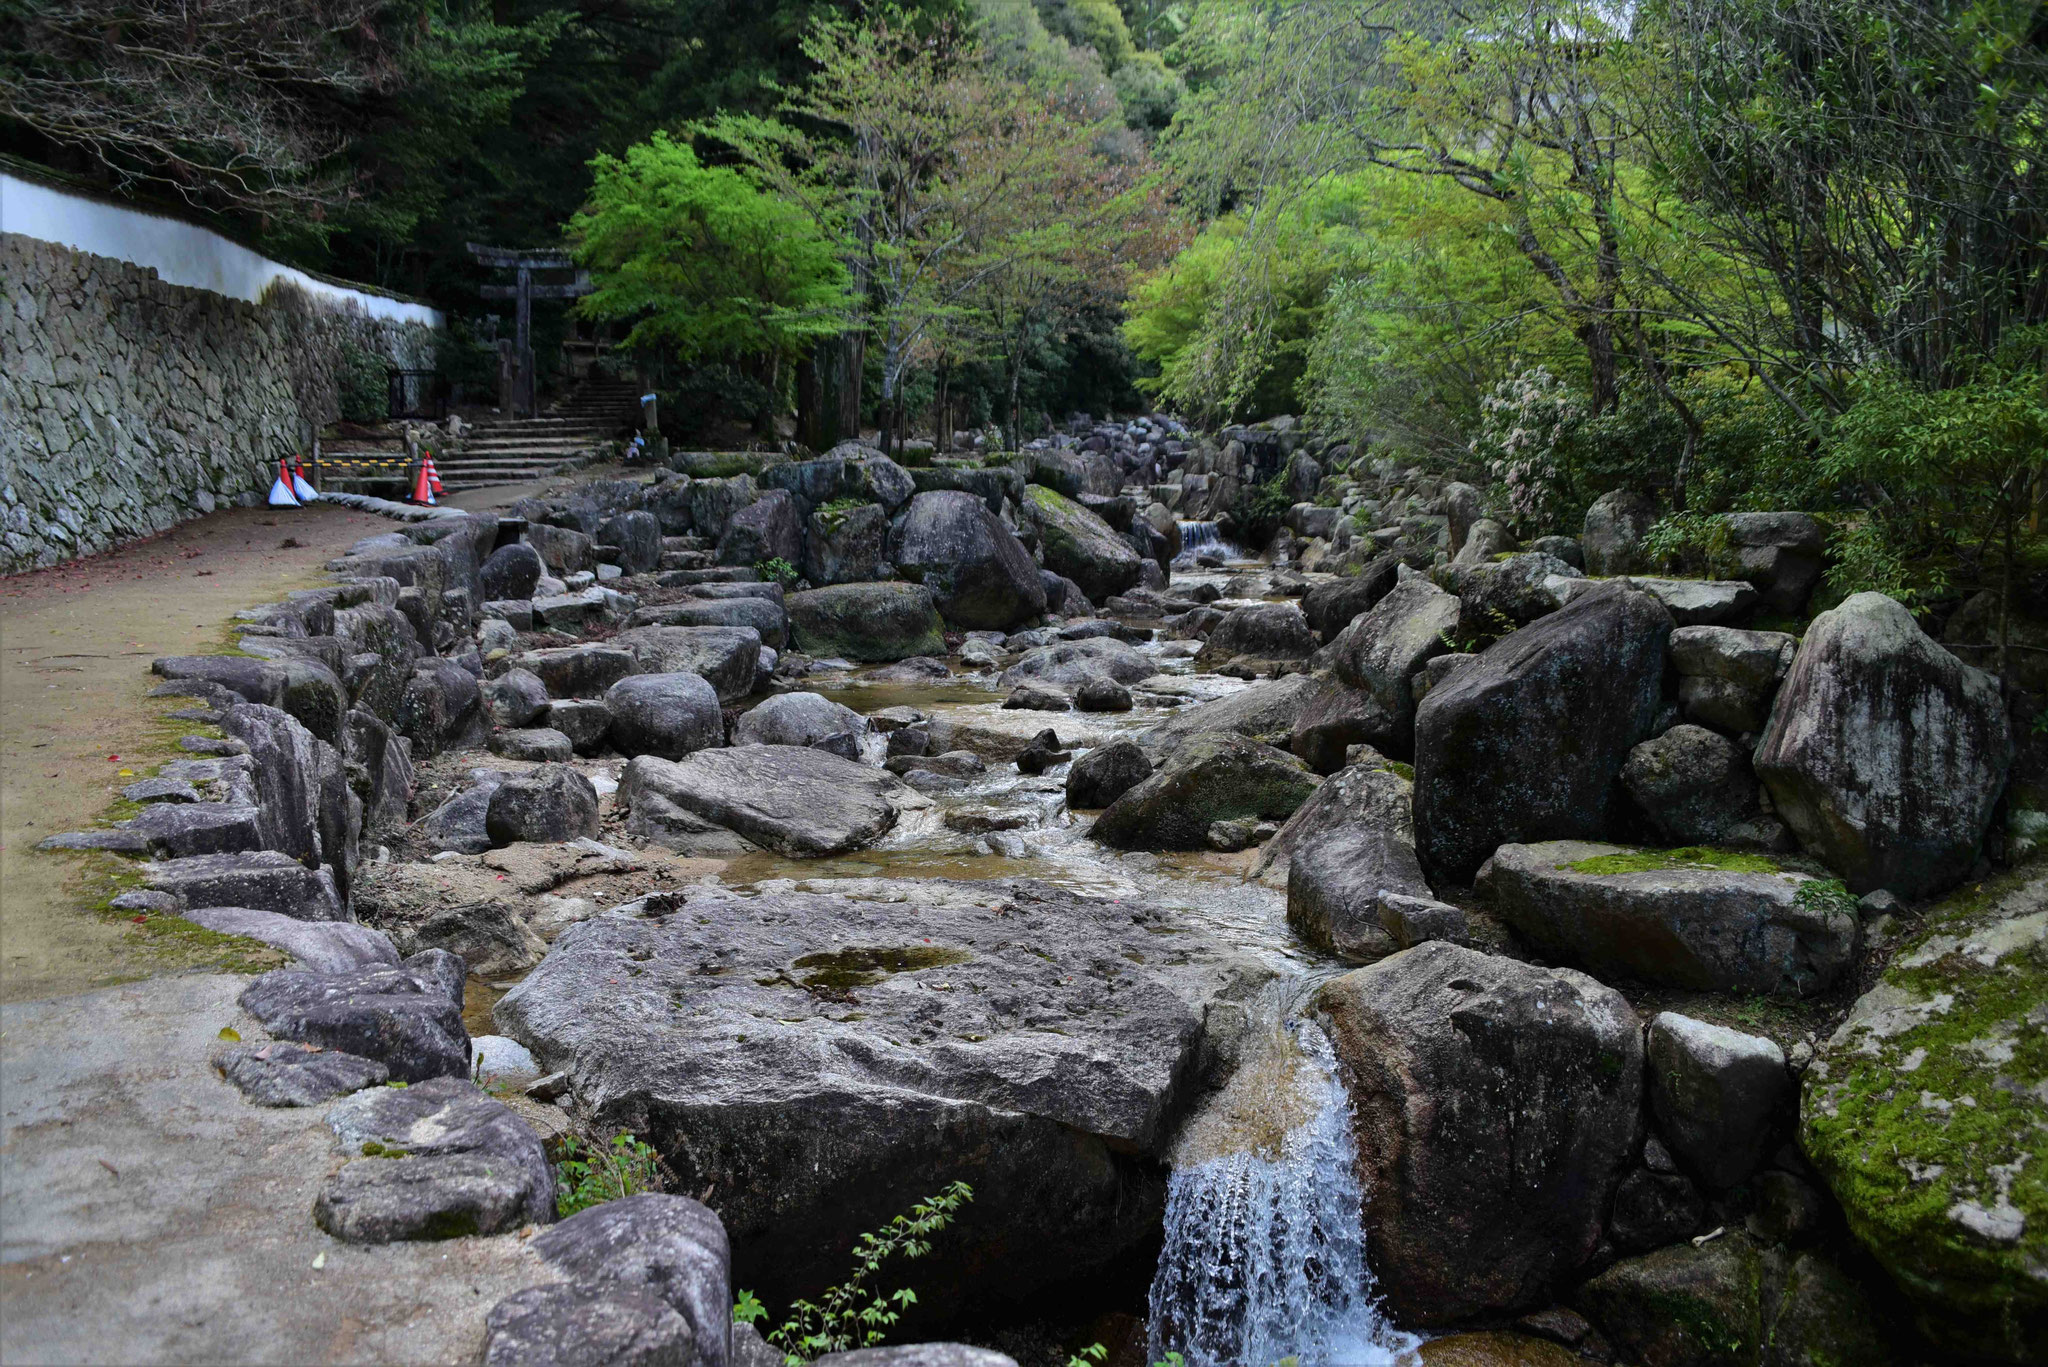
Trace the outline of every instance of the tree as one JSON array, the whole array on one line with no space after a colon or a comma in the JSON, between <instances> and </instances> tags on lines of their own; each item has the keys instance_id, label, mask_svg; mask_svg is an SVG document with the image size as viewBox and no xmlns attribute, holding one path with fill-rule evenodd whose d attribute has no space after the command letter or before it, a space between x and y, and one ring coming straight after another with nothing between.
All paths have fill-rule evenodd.
<instances>
[{"instance_id":1,"label":"tree","mask_svg":"<svg viewBox=\"0 0 2048 1367\"><path fill-rule=\"evenodd\" d=\"M690 148L660 133L617 158L601 154L592 162L596 179L589 204L570 228L575 254L592 272L596 288L578 307L587 317L632 321L625 346L661 347L688 361L718 357L764 358L773 366L800 354L816 340L842 332L850 304L846 271L830 243L801 208L765 194L735 169L702 166Z\"/></svg>"}]
</instances>

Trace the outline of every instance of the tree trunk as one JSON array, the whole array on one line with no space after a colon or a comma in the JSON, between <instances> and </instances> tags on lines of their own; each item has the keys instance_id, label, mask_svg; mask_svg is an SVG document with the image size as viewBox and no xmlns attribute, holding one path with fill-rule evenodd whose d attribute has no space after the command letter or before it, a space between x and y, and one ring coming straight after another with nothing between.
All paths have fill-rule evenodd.
<instances>
[{"instance_id":1,"label":"tree trunk","mask_svg":"<svg viewBox=\"0 0 2048 1367\"><path fill-rule=\"evenodd\" d=\"M822 452L831 444L824 440L823 384L818 365L817 352L815 348L798 362L796 374L796 399L797 439L814 452Z\"/></svg>"},{"instance_id":2,"label":"tree trunk","mask_svg":"<svg viewBox=\"0 0 2048 1367\"><path fill-rule=\"evenodd\" d=\"M937 376L937 389L934 407L934 434L935 452L942 454L952 449L953 427L949 393L950 367L940 366Z\"/></svg>"},{"instance_id":3,"label":"tree trunk","mask_svg":"<svg viewBox=\"0 0 2048 1367\"><path fill-rule=\"evenodd\" d=\"M866 337L864 332L856 331L842 337L839 344L839 361L842 368L838 396L838 425L840 439L857 438L861 435L862 392L864 377Z\"/></svg>"}]
</instances>

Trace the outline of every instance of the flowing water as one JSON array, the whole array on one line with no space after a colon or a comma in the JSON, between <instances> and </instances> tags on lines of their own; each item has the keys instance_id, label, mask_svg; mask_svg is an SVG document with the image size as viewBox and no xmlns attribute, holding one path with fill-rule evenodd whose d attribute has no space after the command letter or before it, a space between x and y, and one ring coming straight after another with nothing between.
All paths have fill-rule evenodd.
<instances>
[{"instance_id":1,"label":"flowing water","mask_svg":"<svg viewBox=\"0 0 2048 1367\"><path fill-rule=\"evenodd\" d=\"M1216 555L1226 562L1243 562L1251 559L1239 547L1223 538L1213 521L1185 521L1178 523L1183 547L1173 563L1176 571L1195 568L1196 556L1203 554Z\"/></svg>"},{"instance_id":2,"label":"flowing water","mask_svg":"<svg viewBox=\"0 0 2048 1367\"><path fill-rule=\"evenodd\" d=\"M1257 1367L1289 1361L1301 1367L1391 1367L1411 1361L1418 1338L1393 1328L1382 1315L1365 1255L1351 1110L1327 1040L1313 1023L1293 1018L1280 1026L1268 1050L1244 1064L1215 1102L1185 1133L1170 1179L1163 1250L1150 1294L1151 1361L1179 1353L1188 1367Z\"/></svg>"}]
</instances>

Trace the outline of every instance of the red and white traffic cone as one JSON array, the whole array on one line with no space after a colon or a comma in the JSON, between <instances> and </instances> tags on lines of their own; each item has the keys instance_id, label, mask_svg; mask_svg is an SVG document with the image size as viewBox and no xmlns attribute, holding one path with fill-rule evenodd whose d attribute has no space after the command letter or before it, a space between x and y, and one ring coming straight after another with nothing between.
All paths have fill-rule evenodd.
<instances>
[{"instance_id":1,"label":"red and white traffic cone","mask_svg":"<svg viewBox=\"0 0 2048 1367\"><path fill-rule=\"evenodd\" d=\"M434 493L438 495L445 495L445 490L434 464L430 450L423 452L424 467Z\"/></svg>"},{"instance_id":2,"label":"red and white traffic cone","mask_svg":"<svg viewBox=\"0 0 2048 1367\"><path fill-rule=\"evenodd\" d=\"M298 458L292 468L291 479L294 494L303 504L319 500L319 494L306 478L303 458Z\"/></svg>"},{"instance_id":3,"label":"red and white traffic cone","mask_svg":"<svg viewBox=\"0 0 2048 1367\"><path fill-rule=\"evenodd\" d=\"M423 460L418 472L413 491L408 501L425 506L435 506L435 499L430 477L429 465Z\"/></svg>"},{"instance_id":4,"label":"red and white traffic cone","mask_svg":"<svg viewBox=\"0 0 2048 1367\"><path fill-rule=\"evenodd\" d=\"M278 474L269 493L268 504L274 507L300 507L285 460L281 458L278 465Z\"/></svg>"}]
</instances>

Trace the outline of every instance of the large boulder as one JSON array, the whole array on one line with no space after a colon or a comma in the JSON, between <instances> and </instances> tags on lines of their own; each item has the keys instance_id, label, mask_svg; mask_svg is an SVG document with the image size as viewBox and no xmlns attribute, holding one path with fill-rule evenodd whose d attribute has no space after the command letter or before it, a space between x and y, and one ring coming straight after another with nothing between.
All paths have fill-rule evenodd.
<instances>
[{"instance_id":1,"label":"large boulder","mask_svg":"<svg viewBox=\"0 0 2048 1367\"><path fill-rule=\"evenodd\" d=\"M1326 657L1343 689L1326 692L1301 714L1294 727L1292 749L1321 770L1341 763L1345 747L1363 742L1399 759L1414 754L1414 701L1412 680L1425 663L1449 649L1445 638L1459 623L1460 600L1416 574L1402 579L1375 607L1352 621L1328 647Z\"/></svg>"},{"instance_id":2,"label":"large boulder","mask_svg":"<svg viewBox=\"0 0 2048 1367\"><path fill-rule=\"evenodd\" d=\"M415 824L413 834L430 852L482 853L492 847L486 824L490 800L497 787L511 775L499 770L478 769L470 771L468 782Z\"/></svg>"},{"instance_id":3,"label":"large boulder","mask_svg":"<svg viewBox=\"0 0 2048 1367\"><path fill-rule=\"evenodd\" d=\"M343 921L349 918L329 868L308 869L302 862L276 850L256 850L236 853L205 854L164 860L143 865L140 871L151 888L172 895L191 908L238 907L267 911L305 921Z\"/></svg>"},{"instance_id":4,"label":"large boulder","mask_svg":"<svg viewBox=\"0 0 2048 1367\"><path fill-rule=\"evenodd\" d=\"M1358 616L1374 607L1396 584L1400 565L1408 562L1398 553L1386 552L1365 565L1359 573L1330 580L1311 587L1302 600L1302 610L1312 629L1326 642L1332 641ZM1423 568L1428 563L1426 558L1410 556L1408 560L1421 559Z\"/></svg>"},{"instance_id":5,"label":"large boulder","mask_svg":"<svg viewBox=\"0 0 2048 1367\"><path fill-rule=\"evenodd\" d=\"M1820 579L1824 564L1825 531L1812 515L1800 512L1725 513L1722 520L1742 577L1761 593L1761 605L1768 611L1787 616L1800 616Z\"/></svg>"},{"instance_id":6,"label":"large boulder","mask_svg":"<svg viewBox=\"0 0 2048 1367\"><path fill-rule=\"evenodd\" d=\"M903 811L927 803L893 775L815 748L766 744L700 751L677 763L645 755L629 764L621 779L618 799L632 811L631 830L659 839L664 825L679 825L685 834L698 834L695 823L710 823L760 846L796 858L818 858L864 848L895 827Z\"/></svg>"},{"instance_id":7,"label":"large boulder","mask_svg":"<svg viewBox=\"0 0 2048 1367\"><path fill-rule=\"evenodd\" d=\"M2048 997L2048 880L2037 869L1958 895L1928 912L1922 932L1904 944L1876 986L1860 999L1805 1073L1799 1145L1841 1204L1850 1230L1909 1296L1925 1331L1949 1353L2018 1363L2048 1361L2048 1113L2048 1051L2043 1051L2042 1012Z\"/></svg>"},{"instance_id":8,"label":"large boulder","mask_svg":"<svg viewBox=\"0 0 2048 1367\"><path fill-rule=\"evenodd\" d=\"M774 490L763 494L756 502L734 512L728 520L717 546L717 564L733 566L758 566L765 562L779 559L793 568L801 565L803 558L803 527L796 500L786 491Z\"/></svg>"},{"instance_id":9,"label":"large boulder","mask_svg":"<svg viewBox=\"0 0 2048 1367\"><path fill-rule=\"evenodd\" d=\"M1153 764L1142 748L1130 740L1119 740L1090 750L1072 763L1066 781L1065 788L1068 805L1076 809L1099 809L1107 807L1153 773Z\"/></svg>"},{"instance_id":10,"label":"large boulder","mask_svg":"<svg viewBox=\"0 0 2048 1367\"><path fill-rule=\"evenodd\" d=\"M888 515L879 504L865 504L846 510L822 510L810 513L802 571L813 585L821 586L870 581L894 576L887 559Z\"/></svg>"},{"instance_id":11,"label":"large boulder","mask_svg":"<svg viewBox=\"0 0 2048 1367\"><path fill-rule=\"evenodd\" d=\"M1859 937L1854 901L1810 875L1783 870L1764 856L1726 855L1707 850L1644 851L1580 840L1502 845L1478 874L1477 887L1504 921L1539 950L1598 973L1688 989L1802 997L1826 990L1852 965Z\"/></svg>"},{"instance_id":12,"label":"large boulder","mask_svg":"<svg viewBox=\"0 0 2048 1367\"><path fill-rule=\"evenodd\" d=\"M637 674L622 679L605 692L604 703L610 717L609 736L613 747L626 756L650 755L673 760L723 742L724 729L719 696L708 681L693 672L675 672L659 674Z\"/></svg>"},{"instance_id":13,"label":"large boulder","mask_svg":"<svg viewBox=\"0 0 2048 1367\"><path fill-rule=\"evenodd\" d=\"M633 510L614 515L599 527L596 538L598 543L615 547L620 552L616 564L627 574L642 574L651 572L659 566L662 550L662 530L658 518L648 511Z\"/></svg>"},{"instance_id":14,"label":"large boulder","mask_svg":"<svg viewBox=\"0 0 2048 1367\"><path fill-rule=\"evenodd\" d=\"M1610 1200L1640 1145L1643 1051L1638 1018L1618 992L1572 970L1547 969L1433 940L1331 981L1318 994L1354 1108L1368 1260L1393 1315L1402 1323L1423 1328L1546 1304L1556 1285L1586 1263L1598 1249Z\"/></svg>"},{"instance_id":15,"label":"large boulder","mask_svg":"<svg viewBox=\"0 0 2048 1367\"><path fill-rule=\"evenodd\" d=\"M341 1151L355 1158L328 1177L314 1203L314 1220L324 1231L350 1243L369 1243L495 1235L555 1219L555 1173L533 1128L466 1079L439 1076L401 1089L373 1088L333 1106L326 1118Z\"/></svg>"},{"instance_id":16,"label":"large boulder","mask_svg":"<svg viewBox=\"0 0 2048 1367\"><path fill-rule=\"evenodd\" d=\"M1241 655L1263 660L1302 660L1316 650L1316 641L1299 606L1292 603L1257 603L1230 610L1208 634L1197 664L1211 668Z\"/></svg>"},{"instance_id":17,"label":"large boulder","mask_svg":"<svg viewBox=\"0 0 2048 1367\"><path fill-rule=\"evenodd\" d=\"M791 595L786 602L795 648L818 658L838 658L864 662L891 662L908 658L945 654L944 625L930 590L923 584L884 582L833 585Z\"/></svg>"},{"instance_id":18,"label":"large boulder","mask_svg":"<svg viewBox=\"0 0 2048 1367\"><path fill-rule=\"evenodd\" d=\"M484 601L530 599L546 567L537 551L522 541L500 546L480 565L478 574Z\"/></svg>"},{"instance_id":19,"label":"large boulder","mask_svg":"<svg viewBox=\"0 0 2048 1367\"><path fill-rule=\"evenodd\" d=\"M749 627L725 626L652 626L628 629L611 638L609 645L631 652L641 674L656 675L675 673L695 674L711 685L721 703L730 704L745 698L754 691L762 643L758 632Z\"/></svg>"},{"instance_id":20,"label":"large boulder","mask_svg":"<svg viewBox=\"0 0 2048 1367\"><path fill-rule=\"evenodd\" d=\"M1156 660L1136 648L1109 636L1048 644L1028 651L999 676L999 685L1010 689L1027 683L1074 688L1101 676L1123 684L1137 683L1159 672Z\"/></svg>"},{"instance_id":21,"label":"large boulder","mask_svg":"<svg viewBox=\"0 0 2048 1367\"><path fill-rule=\"evenodd\" d=\"M331 972L281 968L257 977L241 994L240 1005L274 1037L341 1051L382 1064L396 1081L415 1083L439 1077L466 1078L469 1066L469 1043L462 1019L462 962L454 956L430 949L398 965L374 964Z\"/></svg>"},{"instance_id":22,"label":"large boulder","mask_svg":"<svg viewBox=\"0 0 2048 1367\"><path fill-rule=\"evenodd\" d=\"M756 745L811 746L826 745L847 758L857 758L858 739L867 733L869 723L860 713L813 692L793 692L772 697L744 713L733 728L732 742L735 746ZM856 753L847 755L841 747L853 749Z\"/></svg>"},{"instance_id":23,"label":"large boulder","mask_svg":"<svg viewBox=\"0 0 2048 1367\"><path fill-rule=\"evenodd\" d=\"M1698 726L1683 723L1633 748L1622 771L1622 782L1659 835L1674 845L1710 844L1728 840L1738 828L1758 817L1758 788L1746 755L1728 738Z\"/></svg>"},{"instance_id":24,"label":"large boulder","mask_svg":"<svg viewBox=\"0 0 2048 1367\"><path fill-rule=\"evenodd\" d=\"M1648 567L1641 544L1657 520L1656 503L1646 495L1626 490L1616 490L1598 497L1586 511L1580 541L1587 573L1596 577L1609 577L1628 574Z\"/></svg>"},{"instance_id":25,"label":"large boulder","mask_svg":"<svg viewBox=\"0 0 2048 1367\"><path fill-rule=\"evenodd\" d=\"M806 513L829 504L851 501L876 504L892 513L912 496L917 488L911 473L873 447L844 441L821 457L812 460L787 462L769 467L761 473L760 482L766 488L787 490L796 497Z\"/></svg>"},{"instance_id":26,"label":"large boulder","mask_svg":"<svg viewBox=\"0 0 2048 1367\"><path fill-rule=\"evenodd\" d=\"M1295 814L1272 844L1286 844L1288 922L1307 942L1342 957L1364 961L1378 959L1396 947L1381 924L1380 901L1383 894L1428 899L1434 895L1424 879L1415 850L1411 814L1412 784L1385 764L1360 763L1326 780Z\"/></svg>"},{"instance_id":27,"label":"large boulder","mask_svg":"<svg viewBox=\"0 0 2048 1367\"><path fill-rule=\"evenodd\" d=\"M1749 1177L1789 1126L1796 1092L1784 1053L1774 1041L1668 1011L1653 1018L1648 1034L1649 1101L1659 1132L1677 1158L1708 1187L1729 1188Z\"/></svg>"},{"instance_id":28,"label":"large boulder","mask_svg":"<svg viewBox=\"0 0 2048 1367\"><path fill-rule=\"evenodd\" d=\"M1766 1246L1739 1232L1702 1243L1682 1242L1613 1264L1573 1293L1573 1302L1600 1327L1624 1361L1648 1367L1801 1367L1840 1363L1884 1367L1895 1360L1884 1321L1861 1287L1821 1254Z\"/></svg>"},{"instance_id":29,"label":"large boulder","mask_svg":"<svg viewBox=\"0 0 2048 1367\"><path fill-rule=\"evenodd\" d=\"M549 698L593 698L601 695L617 681L639 671L640 665L631 650L609 644L583 644L526 651L512 658L511 668L525 671L540 679Z\"/></svg>"},{"instance_id":30,"label":"large boulder","mask_svg":"<svg viewBox=\"0 0 2048 1367\"><path fill-rule=\"evenodd\" d=\"M485 812L485 829L493 847L519 843L561 843L580 837L595 838L600 831L596 791L588 778L567 764L552 763L506 778L491 792Z\"/></svg>"},{"instance_id":31,"label":"large boulder","mask_svg":"<svg viewBox=\"0 0 2048 1367\"><path fill-rule=\"evenodd\" d=\"M396 716L398 726L426 755L478 742L487 728L478 678L451 659L429 657L415 664Z\"/></svg>"},{"instance_id":32,"label":"large boulder","mask_svg":"<svg viewBox=\"0 0 2048 1367\"><path fill-rule=\"evenodd\" d=\"M1601 836L1608 831L1617 803L1617 778L1631 749L1652 732L1661 703L1666 639L1672 630L1670 615L1654 597L1621 585L1601 585L1558 612L1505 638L1431 690L1416 712L1416 827L1424 868L1443 881L1465 881L1498 845L1515 841Z\"/></svg>"},{"instance_id":33,"label":"large boulder","mask_svg":"<svg viewBox=\"0 0 2048 1367\"><path fill-rule=\"evenodd\" d=\"M759 498L759 490L751 474L741 474L723 478L693 479L689 486L689 521L696 535L713 544L720 542L732 517L740 510L754 503Z\"/></svg>"},{"instance_id":34,"label":"large boulder","mask_svg":"<svg viewBox=\"0 0 2048 1367\"><path fill-rule=\"evenodd\" d=\"M1585 591L1583 574L1564 562L1541 552L1522 552L1498 561L1449 565L1436 572L1460 601L1460 634L1475 640L1493 639L1556 611L1569 597Z\"/></svg>"},{"instance_id":35,"label":"large boulder","mask_svg":"<svg viewBox=\"0 0 2048 1367\"><path fill-rule=\"evenodd\" d=\"M1813 620L1784 683L1752 760L1780 815L1806 849L1831 865L1858 894L1882 888L1912 899L1951 887L1967 874L1977 855L2011 763L2013 738L1995 678L1964 665L1921 631L1905 608L1883 594L1859 593Z\"/></svg>"},{"instance_id":36,"label":"large boulder","mask_svg":"<svg viewBox=\"0 0 2048 1367\"><path fill-rule=\"evenodd\" d=\"M546 685L537 675L526 669L514 667L481 685L482 704L493 727L518 728L530 726L545 714L550 702Z\"/></svg>"},{"instance_id":37,"label":"large boulder","mask_svg":"<svg viewBox=\"0 0 2048 1367\"><path fill-rule=\"evenodd\" d=\"M1037 883L925 881L863 885L854 896L698 887L665 919L594 918L566 930L540 965L496 1005L497 1023L548 1068L567 1070L569 1091L601 1134L629 1127L660 1149L682 1190L712 1191L736 1253L733 1281L775 1303L839 1279L850 1242L956 1180L971 1183L975 1200L916 1277L921 1299L946 1303L1001 1269L1004 1295L1015 1297L1112 1265L1156 1236L1164 1205L1163 1149L1185 1110L1204 1049L1204 1007L1229 987L1236 962L1176 913L1132 903L1087 899ZM1159 931L1184 928L1162 956Z\"/></svg>"},{"instance_id":38,"label":"large boulder","mask_svg":"<svg viewBox=\"0 0 2048 1367\"><path fill-rule=\"evenodd\" d=\"M1028 485L1026 509L1038 528L1046 568L1079 584L1086 596L1097 602L1127 591L1140 581L1142 557L1095 513L1050 488L1036 484Z\"/></svg>"},{"instance_id":39,"label":"large boulder","mask_svg":"<svg viewBox=\"0 0 2048 1367\"><path fill-rule=\"evenodd\" d=\"M1138 737L1141 744L1157 759L1197 736L1233 734L1280 747L1287 746L1298 718L1336 686L1306 674L1292 674L1276 680L1262 681L1217 699L1180 710Z\"/></svg>"},{"instance_id":40,"label":"large boulder","mask_svg":"<svg viewBox=\"0 0 2048 1367\"><path fill-rule=\"evenodd\" d=\"M1183 850L1205 848L1212 823L1246 817L1275 821L1285 821L1315 790L1320 780L1296 757L1234 735L1215 735L1187 742L1176 749L1155 773L1116 799L1097 820L1091 833L1100 842L1121 849Z\"/></svg>"},{"instance_id":41,"label":"large boulder","mask_svg":"<svg viewBox=\"0 0 2048 1367\"><path fill-rule=\"evenodd\" d=\"M1734 735L1759 732L1767 722L1773 698L1794 657L1798 642L1786 633L1753 631L1709 625L1681 627L1673 632L1669 644L1671 665L1678 678L1679 699L1689 720Z\"/></svg>"},{"instance_id":42,"label":"large boulder","mask_svg":"<svg viewBox=\"0 0 2048 1367\"><path fill-rule=\"evenodd\" d=\"M948 621L962 629L1007 630L1044 613L1046 600L1037 565L1015 536L975 495L960 491L930 491L912 498L893 526L889 542L890 557L900 574L929 588L935 605Z\"/></svg>"}]
</instances>

